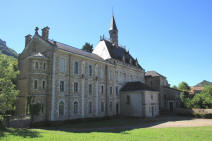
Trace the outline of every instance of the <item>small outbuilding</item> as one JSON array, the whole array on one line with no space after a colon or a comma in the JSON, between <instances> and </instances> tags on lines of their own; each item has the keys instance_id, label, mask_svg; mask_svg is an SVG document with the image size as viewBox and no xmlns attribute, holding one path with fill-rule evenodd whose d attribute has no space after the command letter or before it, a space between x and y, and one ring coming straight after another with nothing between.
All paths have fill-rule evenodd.
<instances>
[{"instance_id":1,"label":"small outbuilding","mask_svg":"<svg viewBox=\"0 0 212 141\"><path fill-rule=\"evenodd\" d=\"M122 116L141 117L155 117L159 115L159 91L156 91L152 89L143 83L141 82L128 82L121 88L120 93L120 99L121 103L120 107L121 109L120 113Z\"/></svg>"}]
</instances>

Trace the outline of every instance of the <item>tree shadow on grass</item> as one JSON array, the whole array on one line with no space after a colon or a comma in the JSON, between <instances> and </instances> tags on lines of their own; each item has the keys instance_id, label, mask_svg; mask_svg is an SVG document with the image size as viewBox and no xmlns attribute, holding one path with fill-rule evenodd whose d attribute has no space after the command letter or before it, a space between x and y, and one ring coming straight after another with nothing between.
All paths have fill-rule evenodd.
<instances>
[{"instance_id":1,"label":"tree shadow on grass","mask_svg":"<svg viewBox=\"0 0 212 141\"><path fill-rule=\"evenodd\" d=\"M15 129L9 128L7 129L5 129L1 130L0 128L0 138L6 136L6 133L10 135L23 137L26 138L26 137L33 138L40 137L40 133L37 131L33 131L28 129L20 128Z\"/></svg>"}]
</instances>

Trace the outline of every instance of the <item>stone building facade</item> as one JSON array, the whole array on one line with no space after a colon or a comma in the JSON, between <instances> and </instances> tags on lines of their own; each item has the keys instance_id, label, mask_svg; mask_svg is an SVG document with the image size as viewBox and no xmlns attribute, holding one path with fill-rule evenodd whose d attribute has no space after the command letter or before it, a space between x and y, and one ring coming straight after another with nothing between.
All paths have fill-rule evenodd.
<instances>
[{"instance_id":1,"label":"stone building facade","mask_svg":"<svg viewBox=\"0 0 212 141\"><path fill-rule=\"evenodd\" d=\"M147 71L145 74L145 81L148 86L153 89L159 91L159 107L160 111L171 111L171 112L175 110L175 109L180 107L180 91L176 89L172 88L170 88L170 86L165 76L162 75L154 71Z\"/></svg>"},{"instance_id":2,"label":"stone building facade","mask_svg":"<svg viewBox=\"0 0 212 141\"><path fill-rule=\"evenodd\" d=\"M120 102L120 89L128 82L139 82L143 84L145 83L145 71L139 64L137 60L133 58L127 50L118 44L118 30L113 16L109 32L110 34L110 40L106 40L105 38L101 38L98 44L92 53L86 52L68 45L55 41L49 39L49 32L50 28L46 27L42 29L42 35L38 34L39 29L36 27L34 36L29 35L25 36L25 47L22 53L18 57L20 73L18 83L18 88L21 90L17 100L17 115L26 115L29 110L29 103L41 103L41 110L39 116L37 117L37 121L44 120L49 120L53 121L58 120L68 120L82 118L89 118L111 116L120 115Z\"/></svg>"},{"instance_id":3,"label":"stone building facade","mask_svg":"<svg viewBox=\"0 0 212 141\"><path fill-rule=\"evenodd\" d=\"M123 86L120 91L121 115L125 116L142 117L155 117L159 115L159 91L156 91L152 89L143 83L141 82L127 82L126 85Z\"/></svg>"}]
</instances>

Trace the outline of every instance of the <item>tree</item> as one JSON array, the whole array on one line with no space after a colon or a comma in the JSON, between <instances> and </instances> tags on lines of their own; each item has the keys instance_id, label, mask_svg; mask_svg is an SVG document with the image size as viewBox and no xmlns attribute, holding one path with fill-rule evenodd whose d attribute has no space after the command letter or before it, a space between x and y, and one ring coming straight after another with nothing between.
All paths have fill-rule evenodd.
<instances>
[{"instance_id":1,"label":"tree","mask_svg":"<svg viewBox=\"0 0 212 141\"><path fill-rule=\"evenodd\" d=\"M11 114L12 114L15 109L15 103L17 94L18 96L19 91L17 89L16 91L16 86L15 84L17 79L18 71L18 70L14 68L17 68L17 60L11 57L9 57L5 55L0 54L0 119L4 120L5 116Z\"/></svg>"},{"instance_id":2,"label":"tree","mask_svg":"<svg viewBox=\"0 0 212 141\"><path fill-rule=\"evenodd\" d=\"M93 45L89 43L86 42L84 46L83 44L82 50L92 53L93 49Z\"/></svg>"},{"instance_id":3,"label":"tree","mask_svg":"<svg viewBox=\"0 0 212 141\"><path fill-rule=\"evenodd\" d=\"M176 85L173 85L172 88L177 89L178 89Z\"/></svg>"},{"instance_id":4,"label":"tree","mask_svg":"<svg viewBox=\"0 0 212 141\"><path fill-rule=\"evenodd\" d=\"M178 85L178 89L183 91L187 91L186 92L190 91L190 89L189 85L185 82L184 81L182 82Z\"/></svg>"},{"instance_id":5,"label":"tree","mask_svg":"<svg viewBox=\"0 0 212 141\"><path fill-rule=\"evenodd\" d=\"M203 91L198 94L196 94L193 98L191 104L192 102L192 108L204 108L202 109L212 108L212 86L207 86L205 87L204 87Z\"/></svg>"},{"instance_id":6,"label":"tree","mask_svg":"<svg viewBox=\"0 0 212 141\"><path fill-rule=\"evenodd\" d=\"M187 108L191 108L191 102L190 98L189 98L187 93L184 91L180 93L180 98L182 107Z\"/></svg>"}]
</instances>

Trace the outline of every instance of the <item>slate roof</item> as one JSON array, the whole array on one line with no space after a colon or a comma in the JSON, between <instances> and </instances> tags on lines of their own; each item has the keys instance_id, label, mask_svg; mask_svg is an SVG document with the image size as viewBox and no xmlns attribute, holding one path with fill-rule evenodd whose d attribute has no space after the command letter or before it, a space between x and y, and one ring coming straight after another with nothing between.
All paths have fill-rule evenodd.
<instances>
[{"instance_id":1,"label":"slate roof","mask_svg":"<svg viewBox=\"0 0 212 141\"><path fill-rule=\"evenodd\" d=\"M147 71L145 74L145 76L150 76L154 77L159 76L166 78L166 77L160 74L155 71Z\"/></svg>"},{"instance_id":2,"label":"slate roof","mask_svg":"<svg viewBox=\"0 0 212 141\"><path fill-rule=\"evenodd\" d=\"M123 61L123 56L125 56L125 63L131 64L130 63L130 57L132 61L132 65L136 66L136 60L131 56L129 52L125 51L127 50L125 49L124 48L119 46L119 47L116 46L111 42L105 39L102 40L105 42L105 43L109 52L110 56L114 59L121 61ZM139 64L137 65L141 68L142 68Z\"/></svg>"},{"instance_id":3,"label":"slate roof","mask_svg":"<svg viewBox=\"0 0 212 141\"><path fill-rule=\"evenodd\" d=\"M145 90L156 91L154 90L143 83L139 81L135 82L128 82L122 87L120 91L134 91L141 90Z\"/></svg>"},{"instance_id":4,"label":"slate roof","mask_svg":"<svg viewBox=\"0 0 212 141\"><path fill-rule=\"evenodd\" d=\"M112 16L111 27L110 25L110 30L114 30L118 31L115 20L114 16Z\"/></svg>"},{"instance_id":5,"label":"slate roof","mask_svg":"<svg viewBox=\"0 0 212 141\"><path fill-rule=\"evenodd\" d=\"M47 40L51 43L54 44L54 42L56 42L57 48L62 49L62 50L70 52L76 54L80 55L93 59L101 61L104 61L101 57L93 53L87 52L77 48L73 47L69 45L64 44L56 41L51 40Z\"/></svg>"}]
</instances>

